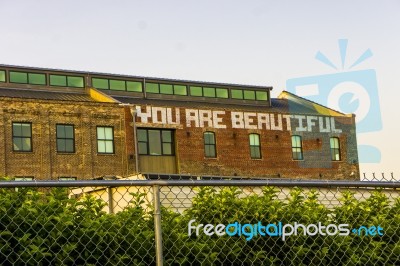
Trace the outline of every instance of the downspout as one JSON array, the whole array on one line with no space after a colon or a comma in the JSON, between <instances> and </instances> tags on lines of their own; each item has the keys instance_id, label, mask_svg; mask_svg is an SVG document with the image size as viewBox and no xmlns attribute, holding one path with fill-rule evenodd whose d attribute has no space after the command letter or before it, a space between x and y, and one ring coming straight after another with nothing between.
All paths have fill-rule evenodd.
<instances>
[{"instance_id":1,"label":"downspout","mask_svg":"<svg viewBox=\"0 0 400 266\"><path fill-rule=\"evenodd\" d=\"M140 172L139 165L138 153L137 136L136 119L137 113L136 108L135 110L133 106L131 106L130 110L132 117L132 121L134 137L134 141L135 157L135 165L136 173L138 173Z\"/></svg>"}]
</instances>

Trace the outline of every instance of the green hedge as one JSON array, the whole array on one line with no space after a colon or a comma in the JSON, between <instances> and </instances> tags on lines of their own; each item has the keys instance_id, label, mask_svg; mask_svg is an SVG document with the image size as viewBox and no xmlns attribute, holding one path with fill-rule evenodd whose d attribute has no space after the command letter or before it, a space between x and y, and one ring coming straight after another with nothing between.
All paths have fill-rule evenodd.
<instances>
[{"instance_id":1,"label":"green hedge","mask_svg":"<svg viewBox=\"0 0 400 266\"><path fill-rule=\"evenodd\" d=\"M165 265L343 265L400 265L400 202L399 197L391 202L382 192L376 191L367 199L360 201L356 200L351 192L336 193L342 204L330 210L318 201L318 192L312 191L307 193L297 188L292 189L286 200L278 200L276 189L269 187L265 187L262 194L239 198L240 191L236 188L225 188L217 192L211 186L198 189L197 195L193 200L193 206L181 214L162 208L163 249ZM90 196L86 196L78 200L68 198L68 190L63 188L43 189L11 189L1 188L0 193L0 260L3 265L155 265L153 212L142 208L145 194L136 194L128 207L116 214L108 214L102 211L105 203ZM314 236L294 235L289 237L284 241L277 237L256 237L249 241L243 236L188 236L188 222L193 219L198 223L225 224L237 221L241 223L273 222L310 224L314 223L335 224L346 223L352 227L379 225L384 228L384 236Z\"/></svg>"}]
</instances>

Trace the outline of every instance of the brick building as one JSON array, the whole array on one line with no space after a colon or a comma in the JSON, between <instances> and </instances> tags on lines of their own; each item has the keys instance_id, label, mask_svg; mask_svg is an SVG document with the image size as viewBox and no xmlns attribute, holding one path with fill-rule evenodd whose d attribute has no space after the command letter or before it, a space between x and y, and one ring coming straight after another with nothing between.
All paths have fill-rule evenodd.
<instances>
[{"instance_id":1,"label":"brick building","mask_svg":"<svg viewBox=\"0 0 400 266\"><path fill-rule=\"evenodd\" d=\"M83 179L107 175L127 176L137 172L180 173L184 174L205 175L278 177L301 178L327 178L340 179L357 178L359 174L354 115L341 113L287 92L282 92L278 98L270 98L271 87L253 86L165 79L34 68L0 65L0 150L0 174L22 178L52 179L73 177Z\"/></svg>"}]
</instances>

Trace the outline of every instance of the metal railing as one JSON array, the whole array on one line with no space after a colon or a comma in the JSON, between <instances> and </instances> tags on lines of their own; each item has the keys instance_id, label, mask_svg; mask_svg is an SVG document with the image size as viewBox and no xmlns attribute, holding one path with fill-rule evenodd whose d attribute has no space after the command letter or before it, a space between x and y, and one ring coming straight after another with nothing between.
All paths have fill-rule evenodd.
<instances>
[{"instance_id":1,"label":"metal railing","mask_svg":"<svg viewBox=\"0 0 400 266\"><path fill-rule=\"evenodd\" d=\"M3 265L251 265L395 265L400 263L400 201L399 194L400 182L374 181L342 181L263 179L220 178L188 176L146 175L144 180L89 180L67 181L0 181L0 259ZM308 227L319 226L334 228L345 223L349 230L348 235L308 234ZM282 237L282 227L289 230L297 224L296 233ZM225 231L216 232L217 225L225 226ZM270 231L261 230L262 224L270 226ZM280 227L280 232L271 229ZM238 225L243 226L240 234Z\"/></svg>"}]
</instances>

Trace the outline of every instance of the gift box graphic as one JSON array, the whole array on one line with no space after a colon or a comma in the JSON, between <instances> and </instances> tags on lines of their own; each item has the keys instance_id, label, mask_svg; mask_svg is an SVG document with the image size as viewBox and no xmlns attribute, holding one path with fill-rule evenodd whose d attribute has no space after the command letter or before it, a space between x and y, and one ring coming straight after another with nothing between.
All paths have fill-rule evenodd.
<instances>
[{"instance_id":1,"label":"gift box graphic","mask_svg":"<svg viewBox=\"0 0 400 266\"><path fill-rule=\"evenodd\" d=\"M328 107L344 113L356 113L356 125L357 133L363 133L376 132L382 130L382 123L376 74L375 70L371 69L354 71L349 70L373 55L369 48L350 66L348 71L344 71L347 46L347 40L341 39L339 43L342 65L342 71L336 73L330 74L311 76L289 79L286 83L286 89L292 93ZM381 159L381 155L379 149L373 146L365 144L358 144L359 162L364 163L378 163ZM337 70L339 69L325 56L321 52L317 52L316 59Z\"/></svg>"}]
</instances>

